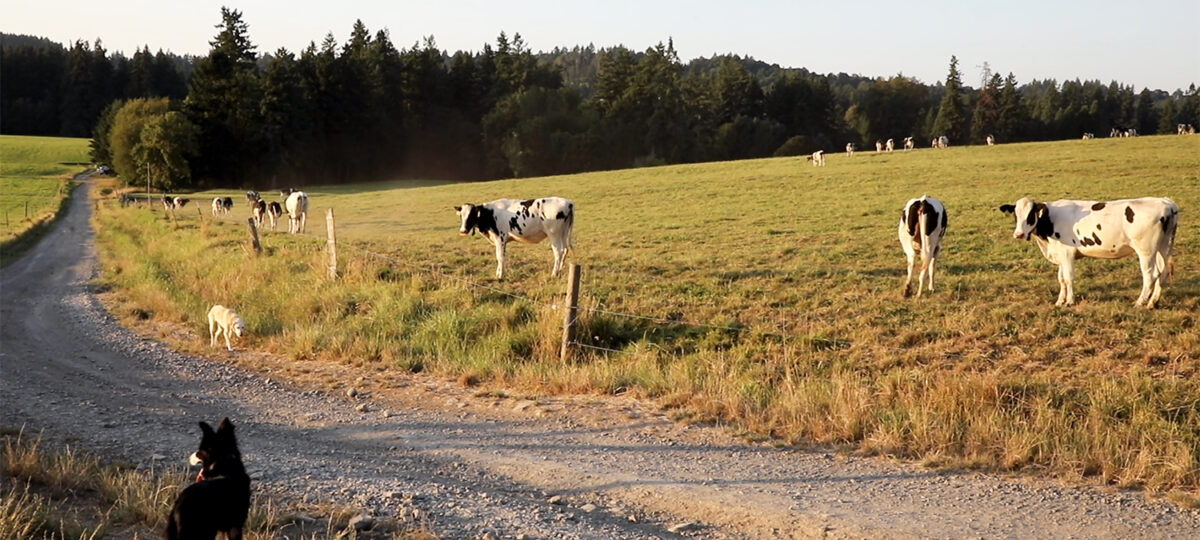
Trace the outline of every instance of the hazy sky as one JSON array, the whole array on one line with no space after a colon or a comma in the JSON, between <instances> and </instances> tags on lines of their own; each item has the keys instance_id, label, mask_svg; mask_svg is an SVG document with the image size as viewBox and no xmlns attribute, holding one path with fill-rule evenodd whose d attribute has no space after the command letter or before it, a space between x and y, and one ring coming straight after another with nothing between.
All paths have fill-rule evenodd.
<instances>
[{"instance_id":1,"label":"hazy sky","mask_svg":"<svg viewBox=\"0 0 1200 540\"><path fill-rule=\"evenodd\" d=\"M520 34L532 51L591 44L601 47L622 45L639 52L672 38L682 61L729 52L788 67L802 67L818 73L842 72L872 76L903 74L930 83L945 79L951 55L957 55L964 82L978 87L982 63L1003 75L1012 72L1020 83L1046 78L1096 80L1172 91L1200 83L1200 0L1111 1L1008 0L999 2L970 0L821 2L754 0L719 2L711 0L591 0L470 0L377 1L253 0L248 1L172 0L0 0L0 32L42 36L68 45L78 39L93 43L98 37L109 51L130 54L143 46L181 54L207 54L223 4L241 11L253 44L261 54L283 47L295 53L331 33L340 45L345 42L355 21L362 20L372 34L386 28L397 48L408 48L432 34L440 50L480 51L501 33Z\"/></svg>"}]
</instances>

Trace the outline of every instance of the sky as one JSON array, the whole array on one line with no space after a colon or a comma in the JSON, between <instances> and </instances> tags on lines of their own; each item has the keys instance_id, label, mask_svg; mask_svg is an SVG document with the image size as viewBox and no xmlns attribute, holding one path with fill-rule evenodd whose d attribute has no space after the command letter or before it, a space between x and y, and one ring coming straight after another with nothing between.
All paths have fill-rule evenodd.
<instances>
[{"instance_id":1,"label":"sky","mask_svg":"<svg viewBox=\"0 0 1200 540\"><path fill-rule=\"evenodd\" d=\"M1003 76L1013 72L1020 85L1035 79L1116 81L1123 85L1172 91L1200 83L1200 0L1112 1L863 0L855 2L761 0L724 1L706 0L425 0L418 2L407 0L251 0L247 1L171 0L0 0L0 32L45 37L68 46L77 40L102 42L106 50L130 55L142 47L180 54L205 55L217 31L222 5L241 11L250 39L260 54L284 48L295 53L331 34L339 45L346 41L356 20L361 20L372 34L386 29L397 49L409 48L432 36L440 50L479 52L501 34L519 34L533 52L591 44L599 48L621 45L639 52L672 39L681 60L731 53L786 67L804 68L817 73L846 73L873 77L908 76L930 84L946 79L951 55L957 56L964 84L979 87L984 64Z\"/></svg>"}]
</instances>

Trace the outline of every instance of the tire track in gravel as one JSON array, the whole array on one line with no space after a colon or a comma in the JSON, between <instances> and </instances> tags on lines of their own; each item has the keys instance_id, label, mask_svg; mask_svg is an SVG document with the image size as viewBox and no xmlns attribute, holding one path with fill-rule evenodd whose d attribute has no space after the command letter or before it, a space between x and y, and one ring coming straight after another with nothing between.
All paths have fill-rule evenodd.
<instances>
[{"instance_id":1,"label":"tire track in gravel","mask_svg":"<svg viewBox=\"0 0 1200 540\"><path fill-rule=\"evenodd\" d=\"M716 428L687 426L670 421L651 405L624 398L548 398L530 401L484 396L430 378L313 364L367 389L355 399L339 393L296 386L270 367L297 364L250 351L213 354L219 361L183 354L117 325L87 284L98 272L88 219L91 208L84 186L77 191L66 215L31 253L0 273L0 423L45 430L50 437L71 438L104 455L137 463L182 459L198 440L196 421L233 417L256 488L292 499L358 505L373 514L413 522L447 538L473 537L489 531L506 538L807 538L811 537L962 538L1182 538L1200 532L1200 513L1131 493L969 473L942 473L911 465L745 443ZM693 524L676 533L667 530L679 523Z\"/></svg>"}]
</instances>

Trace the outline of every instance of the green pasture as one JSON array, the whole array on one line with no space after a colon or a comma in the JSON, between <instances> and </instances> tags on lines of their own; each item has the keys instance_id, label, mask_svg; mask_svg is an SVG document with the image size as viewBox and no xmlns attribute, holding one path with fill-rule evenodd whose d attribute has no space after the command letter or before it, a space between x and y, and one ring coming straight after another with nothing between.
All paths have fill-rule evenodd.
<instances>
[{"instance_id":1,"label":"green pasture","mask_svg":"<svg viewBox=\"0 0 1200 540\"><path fill-rule=\"evenodd\" d=\"M1191 490L1200 487L1200 272L1200 137L1160 136L829 156L820 169L801 158L764 159L465 184L405 182L305 188L311 198L307 235L262 232L265 254L255 257L246 245L246 206L240 191L193 193L203 215L190 208L174 216L111 205L96 218L107 279L126 293L125 315L178 321L202 329L206 307L217 302L239 309L251 327L249 346L288 355L458 376L534 392L632 392L660 400L683 417L730 422L751 436L840 445L946 465L1036 471L1127 486ZM1076 267L1076 307L1055 307L1056 272L1032 243L1012 240L1013 219L997 209L1022 197L1103 200L1145 196L1171 196L1182 208L1173 280L1155 311L1132 307L1142 279L1133 260L1083 260ZM483 238L458 236L457 203L556 195L576 201L573 262L583 266L578 352L567 365L557 359L564 278L551 279L549 246L510 244L506 281L495 282L493 250ZM921 194L937 197L947 205L949 220L934 292L919 299L901 297L905 261L896 233L901 206ZM324 278L325 210L336 212L341 278ZM236 197L233 215L213 219L205 202L224 194Z\"/></svg>"},{"instance_id":2,"label":"green pasture","mask_svg":"<svg viewBox=\"0 0 1200 540\"><path fill-rule=\"evenodd\" d=\"M0 265L6 264L51 222L68 194L72 175L88 167L88 141L84 139L0 135L0 253Z\"/></svg>"}]
</instances>

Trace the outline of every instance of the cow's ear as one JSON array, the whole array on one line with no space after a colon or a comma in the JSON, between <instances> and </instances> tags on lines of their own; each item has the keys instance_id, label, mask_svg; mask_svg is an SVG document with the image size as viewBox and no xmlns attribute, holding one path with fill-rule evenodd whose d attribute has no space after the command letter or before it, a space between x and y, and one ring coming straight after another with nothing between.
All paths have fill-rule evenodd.
<instances>
[{"instance_id":1,"label":"cow's ear","mask_svg":"<svg viewBox=\"0 0 1200 540\"><path fill-rule=\"evenodd\" d=\"M1004 204L999 207L999 210L1004 213L1013 214L1015 213L1015 206L1011 204Z\"/></svg>"},{"instance_id":2,"label":"cow's ear","mask_svg":"<svg viewBox=\"0 0 1200 540\"><path fill-rule=\"evenodd\" d=\"M456 212L461 212L461 206L455 206L453 207Z\"/></svg>"}]
</instances>

